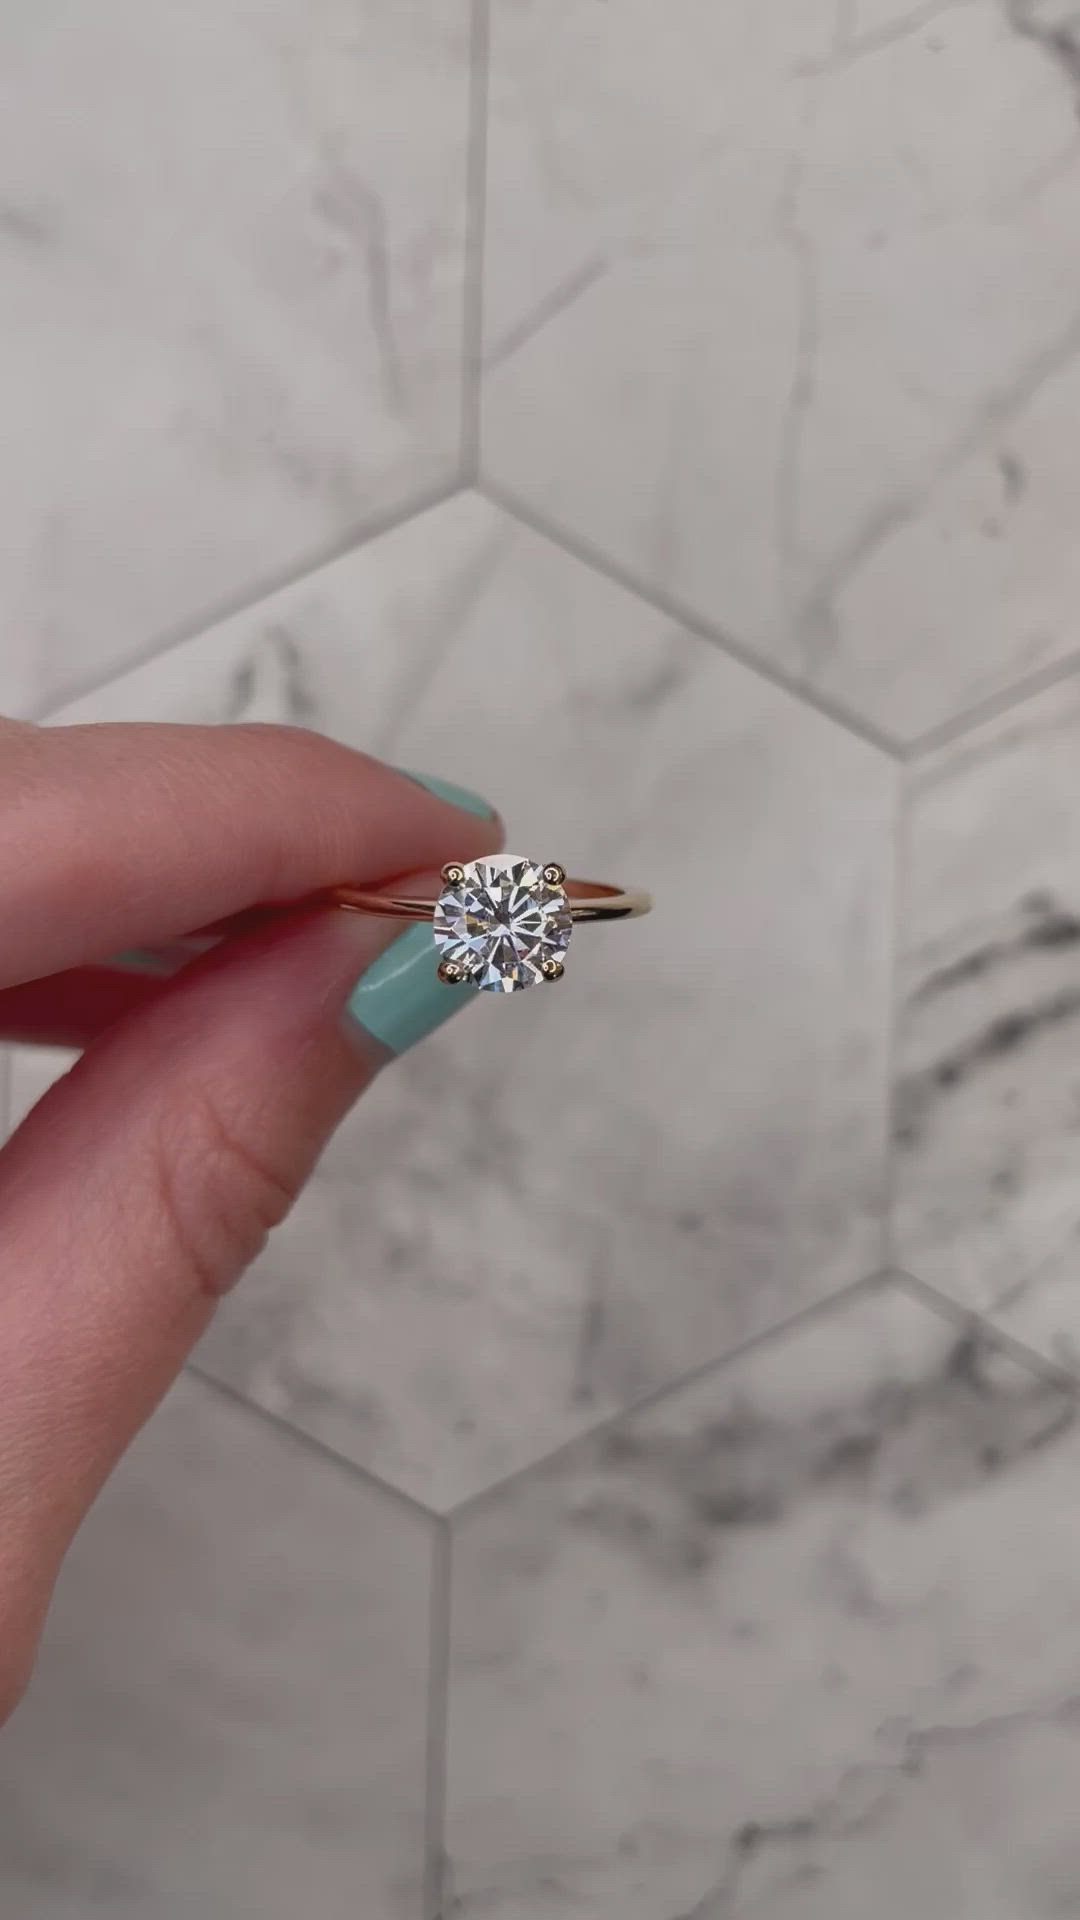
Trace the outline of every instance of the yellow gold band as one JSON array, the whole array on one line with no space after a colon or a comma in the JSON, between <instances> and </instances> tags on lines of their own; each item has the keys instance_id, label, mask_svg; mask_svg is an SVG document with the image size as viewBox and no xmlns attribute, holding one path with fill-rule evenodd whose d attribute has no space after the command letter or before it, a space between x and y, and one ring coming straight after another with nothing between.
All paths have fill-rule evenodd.
<instances>
[{"instance_id":1,"label":"yellow gold band","mask_svg":"<svg viewBox=\"0 0 1080 1920\"><path fill-rule=\"evenodd\" d=\"M652 908L651 896L644 890L625 890L616 886L569 878L565 883L571 919L576 923L616 921L647 914ZM413 921L433 921L436 908L436 898L425 899L339 885L329 891L328 899L344 910L386 918Z\"/></svg>"}]
</instances>

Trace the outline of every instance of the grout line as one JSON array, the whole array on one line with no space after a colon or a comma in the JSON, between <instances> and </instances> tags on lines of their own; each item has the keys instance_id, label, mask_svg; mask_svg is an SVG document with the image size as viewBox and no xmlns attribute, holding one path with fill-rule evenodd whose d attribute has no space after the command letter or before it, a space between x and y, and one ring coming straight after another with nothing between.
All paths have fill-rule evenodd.
<instances>
[{"instance_id":1,"label":"grout line","mask_svg":"<svg viewBox=\"0 0 1080 1920\"><path fill-rule=\"evenodd\" d=\"M429 1656L427 1753L426 1758L424 1920L442 1920L446 1893L446 1818L450 1660L450 1618L452 1567L452 1542L449 1522L444 1518L438 1518L433 1544Z\"/></svg>"},{"instance_id":2,"label":"grout line","mask_svg":"<svg viewBox=\"0 0 1080 1920\"><path fill-rule=\"evenodd\" d=\"M32 705L19 717L40 723L47 721L75 700L91 695L164 656L228 619L255 609L263 602L457 497L465 489L459 473L414 495L410 499L382 513L377 512L292 565L245 588L202 611L189 622L152 641L99 674L73 681L66 689Z\"/></svg>"},{"instance_id":3,"label":"grout line","mask_svg":"<svg viewBox=\"0 0 1080 1920\"><path fill-rule=\"evenodd\" d=\"M835 1289L827 1295L754 1332L724 1352L682 1373L558 1444L542 1456L468 1496L449 1510L448 1518L455 1526L540 1471L547 1469L631 1419L642 1416L666 1400L690 1389L714 1374L719 1373L768 1342L827 1315L893 1281L892 1270L878 1269Z\"/></svg>"},{"instance_id":4,"label":"grout line","mask_svg":"<svg viewBox=\"0 0 1080 1920\"><path fill-rule=\"evenodd\" d=\"M916 763L923 757L959 741L980 725L1005 715L1018 705L1065 682L1080 673L1080 651L1074 651L1061 660L1034 671L1007 688L932 728L902 749L902 756L907 762Z\"/></svg>"},{"instance_id":5,"label":"grout line","mask_svg":"<svg viewBox=\"0 0 1080 1920\"><path fill-rule=\"evenodd\" d=\"M319 1459L337 1468L364 1487L385 1497L420 1521L430 1530L438 1516L420 1501L350 1458L329 1444L210 1372L199 1362L189 1360L183 1371L215 1394Z\"/></svg>"},{"instance_id":6,"label":"grout line","mask_svg":"<svg viewBox=\"0 0 1080 1920\"><path fill-rule=\"evenodd\" d=\"M737 663L893 761L901 762L905 755L899 743L844 706L761 655L755 653L729 633L661 589L656 588L621 563L537 511L498 482L482 475L476 484L479 494L520 524L686 630L709 643Z\"/></svg>"},{"instance_id":7,"label":"grout line","mask_svg":"<svg viewBox=\"0 0 1080 1920\"><path fill-rule=\"evenodd\" d=\"M1027 1346L979 1313L948 1297L904 1268L890 1265L850 1282L817 1301L751 1335L720 1356L691 1369L566 1440L541 1457L460 1501L447 1516L454 1527L537 1472L548 1468L631 1419L641 1416L668 1399L719 1373L767 1343L842 1308L861 1297L889 1287L896 1287L960 1329L978 1326L997 1347L1015 1357L1018 1362L1080 1393L1077 1375Z\"/></svg>"},{"instance_id":8,"label":"grout line","mask_svg":"<svg viewBox=\"0 0 1080 1920\"><path fill-rule=\"evenodd\" d=\"M993 1345L1029 1370L1071 1391L1074 1396L1080 1395L1080 1383L1075 1372L1027 1345L1000 1327L984 1313L965 1306L904 1268L894 1268L887 1277L896 1286L930 1311L961 1329L978 1329Z\"/></svg>"},{"instance_id":9,"label":"grout line","mask_svg":"<svg viewBox=\"0 0 1080 1920\"><path fill-rule=\"evenodd\" d=\"M491 25L491 0L471 0L469 59L469 85L465 191L466 199L463 287L461 470L465 482L475 482L479 472L482 419L483 374L484 292L487 216L488 129L489 117Z\"/></svg>"},{"instance_id":10,"label":"grout line","mask_svg":"<svg viewBox=\"0 0 1080 1920\"><path fill-rule=\"evenodd\" d=\"M905 991L904 945L903 935L910 868L910 821L911 795L905 769L898 768L892 848L891 940L885 1069L886 1130L883 1193L883 1258L887 1269L899 1265L896 1243L896 1218L899 1158L896 1146L897 1097Z\"/></svg>"}]
</instances>

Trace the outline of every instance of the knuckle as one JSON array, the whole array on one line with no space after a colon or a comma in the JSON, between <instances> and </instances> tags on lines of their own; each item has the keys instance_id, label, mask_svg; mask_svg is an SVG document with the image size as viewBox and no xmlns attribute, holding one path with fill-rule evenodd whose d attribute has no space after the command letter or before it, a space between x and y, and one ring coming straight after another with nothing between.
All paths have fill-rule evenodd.
<instances>
[{"instance_id":1,"label":"knuckle","mask_svg":"<svg viewBox=\"0 0 1080 1920\"><path fill-rule=\"evenodd\" d=\"M242 722L234 727L233 732L247 744L268 778L278 777L285 784L298 774L317 773L332 765L344 750L327 737L297 723Z\"/></svg>"},{"instance_id":2,"label":"knuckle","mask_svg":"<svg viewBox=\"0 0 1080 1920\"><path fill-rule=\"evenodd\" d=\"M295 1199L295 1184L247 1139L241 1127L205 1091L194 1095L182 1126L163 1130L158 1151L158 1184L162 1207L179 1259L199 1291L216 1300L260 1253L272 1229L285 1218Z\"/></svg>"},{"instance_id":3,"label":"knuckle","mask_svg":"<svg viewBox=\"0 0 1080 1920\"><path fill-rule=\"evenodd\" d=\"M354 760L351 750L297 723L243 722L232 729L245 742L245 753L257 765L260 782L268 792L279 792L282 805L266 807L257 859L260 895L269 899L292 896L297 886L297 847L293 798L298 791L317 793L326 789L344 757ZM328 809L319 829L320 836L334 837L341 827L332 809ZM323 852L337 851L321 846Z\"/></svg>"}]
</instances>

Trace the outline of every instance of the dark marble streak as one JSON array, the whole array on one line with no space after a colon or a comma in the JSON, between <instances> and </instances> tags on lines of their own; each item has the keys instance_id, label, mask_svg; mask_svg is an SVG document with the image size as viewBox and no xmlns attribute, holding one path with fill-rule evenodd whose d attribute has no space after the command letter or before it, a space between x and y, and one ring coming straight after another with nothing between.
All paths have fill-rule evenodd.
<instances>
[{"instance_id":1,"label":"dark marble streak","mask_svg":"<svg viewBox=\"0 0 1080 1920\"><path fill-rule=\"evenodd\" d=\"M978 1326L963 1328L891 1285L869 1287L781 1332L482 1505L459 1525L451 1714L450 1841L457 1895L446 1908L455 1920L650 1920L821 1920L899 1920L914 1908L950 1920L977 1844L992 1920L1014 1912L1058 1914L1028 1891L1072 1872L1068 1790L1016 1848L988 1828L987 1801L1008 1781L1020 1822L1046 1766L1073 1767L1080 1735L1080 1680L1074 1631L1080 1605L1069 1539L1057 1524L1056 1504L1072 1483L1080 1434L1076 1393L1051 1372L1024 1363Z\"/></svg>"},{"instance_id":2,"label":"dark marble streak","mask_svg":"<svg viewBox=\"0 0 1080 1920\"><path fill-rule=\"evenodd\" d=\"M573 1525L600 1535L666 1578L692 1578L710 1569L731 1530L780 1525L789 1511L821 1490L859 1502L868 1498L910 1517L953 1499L1070 1430L1077 1418L1076 1405L1053 1376L1000 1371L998 1349L989 1336L975 1326L957 1337L935 1368L920 1380L881 1380L848 1401L845 1396L801 1422L785 1421L747 1404L682 1435L649 1430L648 1426L617 1428L599 1442L591 1488L572 1508Z\"/></svg>"}]
</instances>

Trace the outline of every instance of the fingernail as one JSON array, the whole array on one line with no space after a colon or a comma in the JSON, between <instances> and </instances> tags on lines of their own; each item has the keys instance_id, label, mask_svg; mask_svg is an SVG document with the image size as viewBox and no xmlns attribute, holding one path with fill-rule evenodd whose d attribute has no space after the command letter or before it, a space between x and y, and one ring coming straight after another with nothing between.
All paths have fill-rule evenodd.
<instances>
[{"instance_id":1,"label":"fingernail","mask_svg":"<svg viewBox=\"0 0 1080 1920\"><path fill-rule=\"evenodd\" d=\"M474 995L470 988L445 986L437 976L438 953L429 925L419 923L400 936L375 960L362 977L346 1005L347 1018L395 1055L401 1055L445 1022Z\"/></svg>"},{"instance_id":2,"label":"fingernail","mask_svg":"<svg viewBox=\"0 0 1080 1920\"><path fill-rule=\"evenodd\" d=\"M487 800L463 787L435 776L416 772L406 769L399 769L406 777L432 794L450 804L474 815L489 820L496 818L496 811Z\"/></svg>"}]
</instances>

